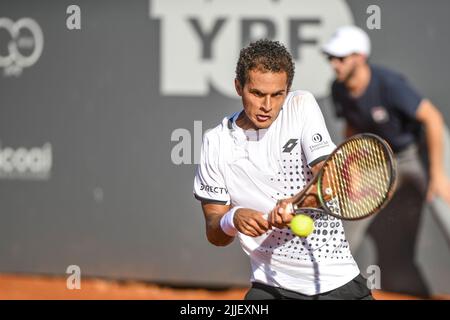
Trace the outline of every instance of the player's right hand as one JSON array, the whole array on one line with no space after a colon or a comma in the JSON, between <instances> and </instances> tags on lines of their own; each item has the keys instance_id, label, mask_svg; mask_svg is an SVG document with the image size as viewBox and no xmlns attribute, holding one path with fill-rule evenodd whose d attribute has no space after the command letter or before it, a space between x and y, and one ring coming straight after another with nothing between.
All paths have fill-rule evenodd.
<instances>
[{"instance_id":1,"label":"player's right hand","mask_svg":"<svg viewBox=\"0 0 450 320\"><path fill-rule=\"evenodd\" d=\"M290 222L294 216L293 208L290 199L285 199L278 202L274 208L269 214L268 219L269 223L275 227L281 229L288 227Z\"/></svg>"},{"instance_id":2,"label":"player's right hand","mask_svg":"<svg viewBox=\"0 0 450 320\"><path fill-rule=\"evenodd\" d=\"M264 218L262 213L255 210L244 208L240 208L235 212L233 222L235 227L239 232L248 236L255 237L259 236L271 229L270 223Z\"/></svg>"}]
</instances>

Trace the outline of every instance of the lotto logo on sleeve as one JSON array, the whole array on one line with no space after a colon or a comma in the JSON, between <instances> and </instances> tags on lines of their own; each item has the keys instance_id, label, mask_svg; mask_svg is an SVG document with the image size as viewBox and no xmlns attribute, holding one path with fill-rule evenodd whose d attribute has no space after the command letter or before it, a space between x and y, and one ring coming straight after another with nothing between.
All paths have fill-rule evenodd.
<instances>
[{"instance_id":1,"label":"lotto logo on sleeve","mask_svg":"<svg viewBox=\"0 0 450 320\"><path fill-rule=\"evenodd\" d=\"M228 192L226 188L210 186L208 185L201 184L200 190L217 194L228 194Z\"/></svg>"}]
</instances>

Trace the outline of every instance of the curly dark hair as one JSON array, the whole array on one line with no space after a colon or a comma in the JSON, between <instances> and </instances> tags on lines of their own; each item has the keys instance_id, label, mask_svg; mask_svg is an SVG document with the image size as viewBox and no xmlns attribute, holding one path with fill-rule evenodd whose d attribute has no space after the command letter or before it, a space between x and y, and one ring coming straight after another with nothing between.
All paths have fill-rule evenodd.
<instances>
[{"instance_id":1,"label":"curly dark hair","mask_svg":"<svg viewBox=\"0 0 450 320\"><path fill-rule=\"evenodd\" d=\"M295 69L291 54L288 51L285 46L278 41L274 41L265 39L262 39L252 43L245 48L241 49L236 68L236 78L240 83L243 88L248 78L248 74L250 70L260 70L264 72L274 72L276 73L285 71L287 75L287 88L290 89L293 80Z\"/></svg>"}]
</instances>

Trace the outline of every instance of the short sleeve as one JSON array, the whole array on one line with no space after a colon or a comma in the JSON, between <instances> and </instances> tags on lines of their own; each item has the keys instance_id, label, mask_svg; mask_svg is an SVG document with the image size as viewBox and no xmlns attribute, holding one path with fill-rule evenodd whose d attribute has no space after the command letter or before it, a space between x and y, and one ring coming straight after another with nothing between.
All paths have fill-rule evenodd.
<instances>
[{"instance_id":1,"label":"short sleeve","mask_svg":"<svg viewBox=\"0 0 450 320\"><path fill-rule=\"evenodd\" d=\"M323 160L334 150L336 146L332 141L328 131L321 111L315 99L312 94L308 93L301 100L300 112L302 113L303 125L301 141L302 141L302 148L309 166L311 167Z\"/></svg>"},{"instance_id":2,"label":"short sleeve","mask_svg":"<svg viewBox=\"0 0 450 320\"><path fill-rule=\"evenodd\" d=\"M194 181L194 188L193 190L195 198L203 202L222 204L225 205L230 203L230 198L222 175L219 168L219 161L218 142L214 143L214 139L212 139L206 134L205 134L201 148L200 163L198 164Z\"/></svg>"},{"instance_id":3,"label":"short sleeve","mask_svg":"<svg viewBox=\"0 0 450 320\"><path fill-rule=\"evenodd\" d=\"M390 106L391 105L404 114L410 118L415 119L417 110L423 98L410 84L403 76L399 75L397 77L389 79L390 80L386 82L387 86L387 95Z\"/></svg>"}]
</instances>

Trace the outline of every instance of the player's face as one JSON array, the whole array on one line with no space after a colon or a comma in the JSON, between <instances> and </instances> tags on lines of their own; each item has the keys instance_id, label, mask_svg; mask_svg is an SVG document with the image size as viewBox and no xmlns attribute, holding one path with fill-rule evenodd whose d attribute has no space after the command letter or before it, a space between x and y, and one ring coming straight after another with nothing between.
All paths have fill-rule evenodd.
<instances>
[{"instance_id":1,"label":"player's face","mask_svg":"<svg viewBox=\"0 0 450 320\"><path fill-rule=\"evenodd\" d=\"M248 76L248 78L243 88L238 80L235 80L235 85L238 95L242 97L244 111L237 120L237 124L244 129L261 129L268 128L276 119L280 111L288 92L287 83L287 76L286 72L272 73L274 72L264 72L257 70L250 70Z\"/></svg>"},{"instance_id":2,"label":"player's face","mask_svg":"<svg viewBox=\"0 0 450 320\"><path fill-rule=\"evenodd\" d=\"M334 71L336 76L336 80L339 82L345 82L351 78L355 71L357 66L357 62L356 55L352 55L345 57L337 57L329 56L328 59Z\"/></svg>"}]
</instances>

